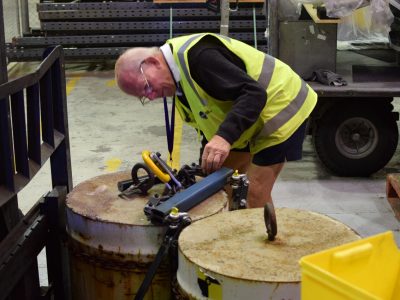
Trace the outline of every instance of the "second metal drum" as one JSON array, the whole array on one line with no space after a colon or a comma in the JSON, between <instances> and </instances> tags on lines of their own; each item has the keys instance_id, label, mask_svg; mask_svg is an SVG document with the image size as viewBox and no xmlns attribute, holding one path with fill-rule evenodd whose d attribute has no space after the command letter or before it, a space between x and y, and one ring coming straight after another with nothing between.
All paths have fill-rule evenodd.
<instances>
[{"instance_id":1,"label":"second metal drum","mask_svg":"<svg viewBox=\"0 0 400 300\"><path fill-rule=\"evenodd\" d=\"M248 209L222 213L197 222L184 229L179 238L179 268L177 274L177 285L176 290L178 299L201 299L248 300L267 299L288 300L300 299L300 285L301 275L299 261L301 257L309 254L359 239L358 235L346 225L323 215L307 211L287 208L277 208L276 213L278 224L278 233L274 242L268 241L263 216L263 209Z\"/></svg>"}]
</instances>

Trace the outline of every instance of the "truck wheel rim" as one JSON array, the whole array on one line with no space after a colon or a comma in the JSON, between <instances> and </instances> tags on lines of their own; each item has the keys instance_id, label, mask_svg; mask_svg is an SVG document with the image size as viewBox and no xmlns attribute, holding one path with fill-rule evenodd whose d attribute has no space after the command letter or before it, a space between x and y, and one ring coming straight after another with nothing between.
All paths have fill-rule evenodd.
<instances>
[{"instance_id":1,"label":"truck wheel rim","mask_svg":"<svg viewBox=\"0 0 400 300\"><path fill-rule=\"evenodd\" d=\"M378 141L378 132L376 126L367 119L358 117L356 118L351 118L346 120L341 124L336 132L335 139L336 146L339 152L344 156L351 159L360 159L365 157L369 155L376 149Z\"/></svg>"}]
</instances>

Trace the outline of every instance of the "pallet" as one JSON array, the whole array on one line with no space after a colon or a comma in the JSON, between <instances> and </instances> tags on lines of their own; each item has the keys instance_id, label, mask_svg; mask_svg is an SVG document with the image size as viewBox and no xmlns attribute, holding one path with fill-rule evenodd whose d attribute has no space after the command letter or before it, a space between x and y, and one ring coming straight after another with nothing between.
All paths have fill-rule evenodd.
<instances>
[{"instance_id":1,"label":"pallet","mask_svg":"<svg viewBox=\"0 0 400 300\"><path fill-rule=\"evenodd\" d=\"M393 210L398 221L399 220L400 222L400 173L392 173L394 174L389 174L387 175L386 186L386 191L387 199Z\"/></svg>"}]
</instances>

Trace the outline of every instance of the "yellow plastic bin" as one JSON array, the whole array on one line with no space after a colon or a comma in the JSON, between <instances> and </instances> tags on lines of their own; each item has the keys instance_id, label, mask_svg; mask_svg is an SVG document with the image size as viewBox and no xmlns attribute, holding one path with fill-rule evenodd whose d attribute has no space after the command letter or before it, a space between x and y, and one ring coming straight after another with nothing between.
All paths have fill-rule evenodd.
<instances>
[{"instance_id":1,"label":"yellow plastic bin","mask_svg":"<svg viewBox=\"0 0 400 300\"><path fill-rule=\"evenodd\" d=\"M394 240L392 231L383 233L313 254L301 258L300 262L302 275L301 290L301 296L302 300L327 300L358 299L362 300L371 299L384 299L391 300L400 299L400 278L399 274L400 266L400 252Z\"/></svg>"}]
</instances>

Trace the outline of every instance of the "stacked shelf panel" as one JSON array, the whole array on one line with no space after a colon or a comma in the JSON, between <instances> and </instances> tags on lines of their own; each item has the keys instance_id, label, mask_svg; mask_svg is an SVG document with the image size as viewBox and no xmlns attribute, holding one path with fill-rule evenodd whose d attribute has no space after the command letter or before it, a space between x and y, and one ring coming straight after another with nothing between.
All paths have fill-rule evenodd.
<instances>
[{"instance_id":1,"label":"stacked shelf panel","mask_svg":"<svg viewBox=\"0 0 400 300\"><path fill-rule=\"evenodd\" d=\"M40 28L34 30L30 33L18 38L14 38L7 48L7 54L10 61L19 61L40 59L44 48L55 45L62 45L65 50L66 59L101 59L116 58L121 52L130 47L143 46L161 46L168 38L188 34L203 32L211 32L218 33L220 29L220 14L208 9L205 3L158 4L151 2L84 2L58 3L38 3L37 10L40 22ZM229 36L254 46L263 51L267 52L267 40L264 33L267 25L263 4L238 3L238 10L230 11Z\"/></svg>"}]
</instances>

